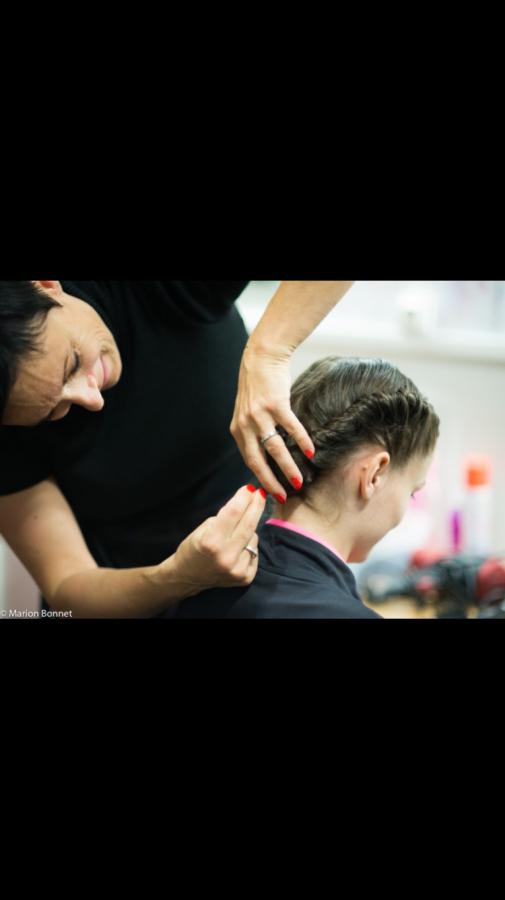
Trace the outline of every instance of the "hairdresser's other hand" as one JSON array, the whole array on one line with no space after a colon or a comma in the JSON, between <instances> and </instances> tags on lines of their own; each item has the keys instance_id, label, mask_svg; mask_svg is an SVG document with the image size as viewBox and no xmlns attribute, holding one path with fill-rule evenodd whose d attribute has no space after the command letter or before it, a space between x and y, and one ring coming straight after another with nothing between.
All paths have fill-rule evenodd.
<instances>
[{"instance_id":1,"label":"hairdresser's other hand","mask_svg":"<svg viewBox=\"0 0 505 900\"><path fill-rule=\"evenodd\" d=\"M244 548L248 546L258 550L258 537L255 532L265 507L265 493L251 485L240 488L215 516L207 519L180 544L173 556L163 564L181 587L181 596L188 597L208 588L247 585L252 582L257 572L258 560Z\"/></svg>"},{"instance_id":2,"label":"hairdresser's other hand","mask_svg":"<svg viewBox=\"0 0 505 900\"><path fill-rule=\"evenodd\" d=\"M272 438L262 447L259 441L281 426L290 434L305 454L310 457L314 454L314 446L306 430L291 410L290 401L291 378L290 371L290 354L279 351L267 351L255 347L254 342L249 341L243 355L239 375L239 381L234 413L230 429L245 462L267 491L282 501L286 498L286 492L274 474L268 463L269 456L273 458L288 480L297 488L301 487L302 475L280 435Z\"/></svg>"}]
</instances>

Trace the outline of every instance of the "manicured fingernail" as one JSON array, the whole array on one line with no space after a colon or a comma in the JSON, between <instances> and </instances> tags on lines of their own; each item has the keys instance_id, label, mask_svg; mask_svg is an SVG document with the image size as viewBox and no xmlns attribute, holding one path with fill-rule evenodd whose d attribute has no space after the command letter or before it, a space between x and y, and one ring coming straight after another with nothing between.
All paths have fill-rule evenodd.
<instances>
[{"instance_id":1,"label":"manicured fingernail","mask_svg":"<svg viewBox=\"0 0 505 900\"><path fill-rule=\"evenodd\" d=\"M286 501L283 495L277 494L275 495L274 495L276 500L281 504L285 504Z\"/></svg>"},{"instance_id":2,"label":"manicured fingernail","mask_svg":"<svg viewBox=\"0 0 505 900\"><path fill-rule=\"evenodd\" d=\"M314 456L314 451L309 449L308 449L304 451L306 456L310 459L312 459Z\"/></svg>"},{"instance_id":3,"label":"manicured fingernail","mask_svg":"<svg viewBox=\"0 0 505 900\"><path fill-rule=\"evenodd\" d=\"M300 479L296 478L291 478L291 483L296 490L300 490L302 486L302 482Z\"/></svg>"},{"instance_id":4,"label":"manicured fingernail","mask_svg":"<svg viewBox=\"0 0 505 900\"><path fill-rule=\"evenodd\" d=\"M257 489L254 485L250 484L249 485L248 483L247 488L249 492L254 493Z\"/></svg>"},{"instance_id":5,"label":"manicured fingernail","mask_svg":"<svg viewBox=\"0 0 505 900\"><path fill-rule=\"evenodd\" d=\"M266 499L267 495L265 490L263 488L259 488L259 492L263 498L264 499Z\"/></svg>"}]
</instances>

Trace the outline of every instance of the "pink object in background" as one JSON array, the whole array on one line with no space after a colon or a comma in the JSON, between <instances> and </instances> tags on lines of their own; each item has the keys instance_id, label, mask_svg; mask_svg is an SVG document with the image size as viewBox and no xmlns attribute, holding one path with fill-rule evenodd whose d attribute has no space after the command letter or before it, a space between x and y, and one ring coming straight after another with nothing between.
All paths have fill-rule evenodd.
<instances>
[{"instance_id":1,"label":"pink object in background","mask_svg":"<svg viewBox=\"0 0 505 900\"><path fill-rule=\"evenodd\" d=\"M461 514L460 510L455 510L451 513L450 522L451 552L455 554L459 553L461 551L462 541Z\"/></svg>"}]
</instances>

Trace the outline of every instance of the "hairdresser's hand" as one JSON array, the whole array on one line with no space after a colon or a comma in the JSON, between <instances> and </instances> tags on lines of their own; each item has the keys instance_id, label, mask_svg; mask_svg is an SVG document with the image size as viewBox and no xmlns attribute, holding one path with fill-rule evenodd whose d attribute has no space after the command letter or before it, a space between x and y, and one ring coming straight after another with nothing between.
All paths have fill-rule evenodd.
<instances>
[{"instance_id":1,"label":"hairdresser's hand","mask_svg":"<svg viewBox=\"0 0 505 900\"><path fill-rule=\"evenodd\" d=\"M257 572L258 560L246 550L246 545L258 550L258 537L255 532L265 507L265 494L251 486L244 486L221 508L217 515L206 520L181 543L173 556L161 565L167 567L167 574L181 586L181 596L188 597L208 588L247 585L252 582Z\"/></svg>"},{"instance_id":2,"label":"hairdresser's hand","mask_svg":"<svg viewBox=\"0 0 505 900\"><path fill-rule=\"evenodd\" d=\"M244 352L240 368L238 389L233 418L230 429L245 462L267 491L283 502L287 494L268 464L269 455L274 459L288 480L296 487L301 487L302 475L280 435L272 438L262 447L259 440L281 426L291 435L304 453L309 456L314 455L314 446L305 429L291 410L290 401L291 378L289 364L291 356L287 353L258 351L250 341Z\"/></svg>"}]
</instances>

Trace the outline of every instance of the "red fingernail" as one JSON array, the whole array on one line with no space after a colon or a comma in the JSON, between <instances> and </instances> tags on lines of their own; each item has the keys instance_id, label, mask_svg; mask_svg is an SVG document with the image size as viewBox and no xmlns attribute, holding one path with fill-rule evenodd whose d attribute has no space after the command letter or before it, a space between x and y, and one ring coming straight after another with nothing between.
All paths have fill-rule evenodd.
<instances>
[{"instance_id":1,"label":"red fingernail","mask_svg":"<svg viewBox=\"0 0 505 900\"><path fill-rule=\"evenodd\" d=\"M267 495L265 490L263 488L259 488L259 492L263 498L264 499L266 499Z\"/></svg>"},{"instance_id":2,"label":"red fingernail","mask_svg":"<svg viewBox=\"0 0 505 900\"><path fill-rule=\"evenodd\" d=\"M309 449L308 449L304 451L306 456L310 459L312 459L314 456L314 451Z\"/></svg>"},{"instance_id":3,"label":"red fingernail","mask_svg":"<svg viewBox=\"0 0 505 900\"><path fill-rule=\"evenodd\" d=\"M291 484L293 485L296 490L300 490L302 486L302 482L300 479L296 478L292 478L291 480Z\"/></svg>"},{"instance_id":4,"label":"red fingernail","mask_svg":"<svg viewBox=\"0 0 505 900\"><path fill-rule=\"evenodd\" d=\"M281 495L278 494L274 495L276 500L280 503L283 504L286 502L285 498Z\"/></svg>"},{"instance_id":5,"label":"red fingernail","mask_svg":"<svg viewBox=\"0 0 505 900\"><path fill-rule=\"evenodd\" d=\"M252 493L256 491L258 489L254 486L255 485L249 484L247 486L248 491L249 491Z\"/></svg>"}]
</instances>

